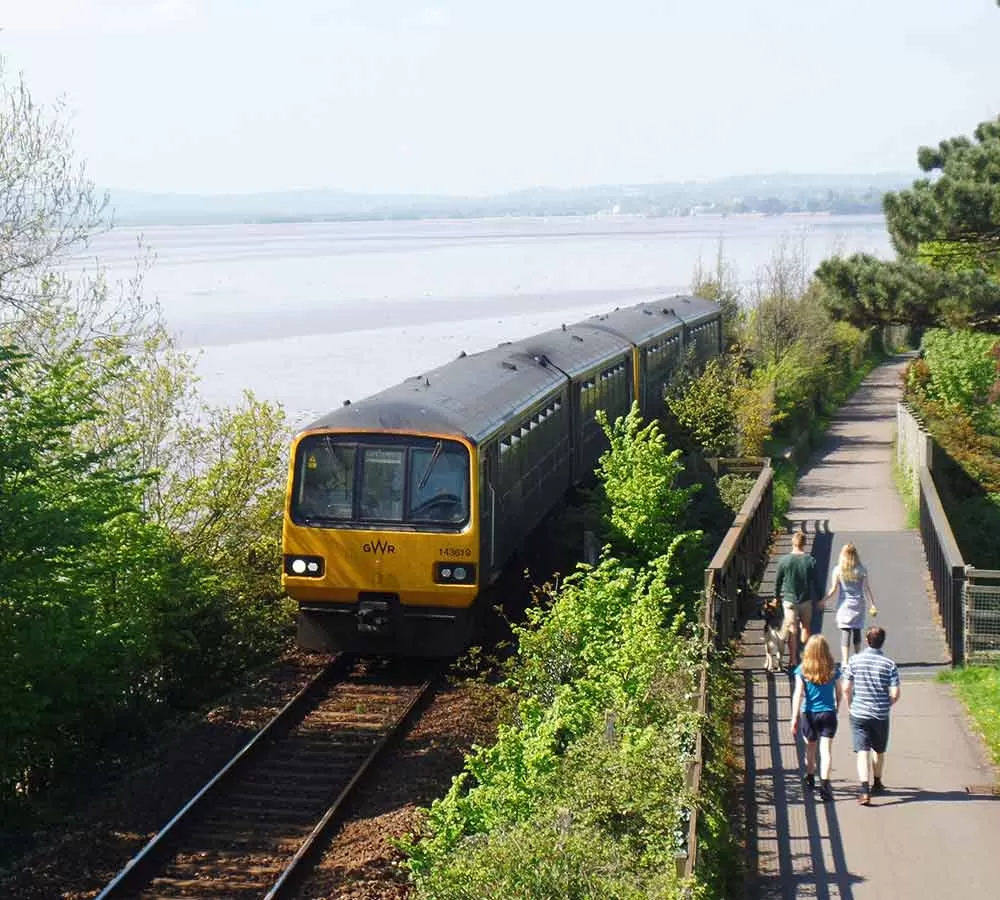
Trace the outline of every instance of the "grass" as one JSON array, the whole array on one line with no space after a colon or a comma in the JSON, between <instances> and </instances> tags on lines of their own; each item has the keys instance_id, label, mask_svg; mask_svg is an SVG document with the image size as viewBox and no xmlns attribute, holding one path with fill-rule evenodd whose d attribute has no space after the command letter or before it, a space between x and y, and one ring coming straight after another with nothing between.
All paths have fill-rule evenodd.
<instances>
[{"instance_id":1,"label":"grass","mask_svg":"<svg viewBox=\"0 0 1000 900\"><path fill-rule=\"evenodd\" d=\"M1000 663L992 666L978 667L967 667L941 673L939 679L954 684L956 691L968 710L977 729L984 739L993 762L1000 767Z\"/></svg>"},{"instance_id":2,"label":"grass","mask_svg":"<svg viewBox=\"0 0 1000 900\"><path fill-rule=\"evenodd\" d=\"M920 526L920 518L919 503L914 495L911 482L907 473L899 464L894 445L894 450L892 466L894 482L898 493L904 505L906 513L906 528L916 531Z\"/></svg>"},{"instance_id":3,"label":"grass","mask_svg":"<svg viewBox=\"0 0 1000 900\"><path fill-rule=\"evenodd\" d=\"M794 459L781 459L774 462L772 529L783 530L786 525L786 517L798 478L799 468Z\"/></svg>"}]
</instances>

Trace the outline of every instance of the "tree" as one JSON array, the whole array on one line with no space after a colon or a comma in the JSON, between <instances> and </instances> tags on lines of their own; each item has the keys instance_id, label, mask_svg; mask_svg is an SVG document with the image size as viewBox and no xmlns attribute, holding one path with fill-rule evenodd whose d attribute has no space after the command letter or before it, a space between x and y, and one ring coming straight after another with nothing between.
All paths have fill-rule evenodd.
<instances>
[{"instance_id":1,"label":"tree","mask_svg":"<svg viewBox=\"0 0 1000 900\"><path fill-rule=\"evenodd\" d=\"M0 92L0 318L9 319L12 311L27 313L34 310L52 286L52 280L40 276L51 273L53 262L69 249L80 246L103 227L107 198L98 194L87 178L84 167L75 165L70 145L70 136L57 116L51 116L34 103L22 80ZM0 58L0 83L4 78L3 62Z\"/></svg>"},{"instance_id":2,"label":"tree","mask_svg":"<svg viewBox=\"0 0 1000 900\"><path fill-rule=\"evenodd\" d=\"M77 252L105 226L104 203L73 158L68 134L56 113L35 106L23 82L10 87L0 75L0 642L0 804L5 814L70 766L93 757L109 734L150 724L165 707L196 703L271 650L282 640L286 609L279 603L280 531L285 431L281 409L247 397L239 410L209 410L197 398L194 360L177 350L158 309L141 298L145 260L137 260L136 277L122 284L110 284L102 270L74 280L61 273L68 253Z\"/></svg>"},{"instance_id":3,"label":"tree","mask_svg":"<svg viewBox=\"0 0 1000 900\"><path fill-rule=\"evenodd\" d=\"M737 344L742 324L743 314L741 308L741 292L737 270L725 259L722 242L720 241L717 247L714 269L707 268L699 257L692 280L692 294L718 302L722 312L724 344L727 348Z\"/></svg>"},{"instance_id":4,"label":"tree","mask_svg":"<svg viewBox=\"0 0 1000 900\"><path fill-rule=\"evenodd\" d=\"M878 325L944 326L992 331L1000 329L1000 118L982 123L975 129L974 140L964 136L941 141L937 147L920 147L917 160L922 170L936 177L916 180L910 189L886 194L883 201L887 225L898 259L886 262L866 253L827 260L817 270L818 279L827 287L830 313L859 327Z\"/></svg>"}]
</instances>

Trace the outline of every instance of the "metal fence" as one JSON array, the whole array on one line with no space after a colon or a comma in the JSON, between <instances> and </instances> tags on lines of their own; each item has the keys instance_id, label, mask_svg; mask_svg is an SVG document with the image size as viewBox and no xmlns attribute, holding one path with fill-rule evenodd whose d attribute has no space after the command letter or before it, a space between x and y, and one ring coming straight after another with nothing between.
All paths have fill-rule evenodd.
<instances>
[{"instance_id":1,"label":"metal fence","mask_svg":"<svg viewBox=\"0 0 1000 900\"><path fill-rule=\"evenodd\" d=\"M965 570L964 591L964 657L967 664L1000 662L1000 571L977 569L970 567Z\"/></svg>"},{"instance_id":2,"label":"metal fence","mask_svg":"<svg viewBox=\"0 0 1000 900\"><path fill-rule=\"evenodd\" d=\"M897 461L904 472L915 472L914 483L919 503L921 537L953 665L1000 661L1000 572L975 568L964 560L941 502L934 475L935 462L947 462L948 458L907 407L900 403L897 407Z\"/></svg>"},{"instance_id":3,"label":"metal fence","mask_svg":"<svg viewBox=\"0 0 1000 900\"><path fill-rule=\"evenodd\" d=\"M938 609L944 629L953 664L961 663L964 656L964 635L963 594L966 566L944 511L929 468L923 465L918 471L921 537L937 601Z\"/></svg>"},{"instance_id":4,"label":"metal fence","mask_svg":"<svg viewBox=\"0 0 1000 900\"><path fill-rule=\"evenodd\" d=\"M749 611L743 605L750 602L750 587L765 568L770 539L773 504L773 470L767 457L750 460L726 460L716 471L757 472L757 480L706 570L703 600L703 660L695 702L697 711L703 722L710 711L710 699L708 695L708 657L713 650L726 647L735 635L741 617ZM691 811L687 825L686 848L678 854L677 866L680 877L693 876L697 862L698 813L696 808ZM687 774L687 783L693 797L697 797L700 789L702 773L706 760L706 750L701 731L699 731Z\"/></svg>"}]
</instances>

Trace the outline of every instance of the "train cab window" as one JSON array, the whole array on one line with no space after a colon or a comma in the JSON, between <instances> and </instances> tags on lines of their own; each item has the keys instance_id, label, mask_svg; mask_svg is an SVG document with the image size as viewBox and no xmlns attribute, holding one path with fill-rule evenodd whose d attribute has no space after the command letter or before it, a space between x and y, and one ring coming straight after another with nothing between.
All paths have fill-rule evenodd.
<instances>
[{"instance_id":1,"label":"train cab window","mask_svg":"<svg viewBox=\"0 0 1000 900\"><path fill-rule=\"evenodd\" d=\"M355 459L355 446L337 443L328 437L311 440L308 445L304 445L299 455L298 488L295 495L297 508L307 516L327 519L346 520L352 518L353 508Z\"/></svg>"},{"instance_id":2,"label":"train cab window","mask_svg":"<svg viewBox=\"0 0 1000 900\"><path fill-rule=\"evenodd\" d=\"M408 502L409 510L408 521L463 523L467 520L469 511L469 456L464 447L450 442L438 441L433 448L414 448L412 452L411 473Z\"/></svg>"},{"instance_id":3,"label":"train cab window","mask_svg":"<svg viewBox=\"0 0 1000 900\"><path fill-rule=\"evenodd\" d=\"M401 521L403 517L403 496L405 453L404 449L374 448L363 448L362 477L361 518L372 519L386 521Z\"/></svg>"},{"instance_id":4,"label":"train cab window","mask_svg":"<svg viewBox=\"0 0 1000 900\"><path fill-rule=\"evenodd\" d=\"M411 523L418 525L447 524L450 528L468 521L470 506L470 456L465 446L456 441L413 436L315 434L304 437L297 446L290 513L295 522L315 526L378 522Z\"/></svg>"}]
</instances>

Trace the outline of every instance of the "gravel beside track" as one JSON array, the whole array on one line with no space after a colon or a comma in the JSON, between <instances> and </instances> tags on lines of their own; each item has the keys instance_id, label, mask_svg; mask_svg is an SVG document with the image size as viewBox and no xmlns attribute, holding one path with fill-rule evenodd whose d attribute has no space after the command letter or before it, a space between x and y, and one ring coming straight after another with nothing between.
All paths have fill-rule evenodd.
<instances>
[{"instance_id":1,"label":"gravel beside track","mask_svg":"<svg viewBox=\"0 0 1000 900\"><path fill-rule=\"evenodd\" d=\"M326 657L292 653L220 705L166 734L155 752L97 784L80 787L78 794L63 804L62 824L35 835L33 851L0 871L0 896L14 900L78 900L95 897L112 878L219 768L330 660ZM410 831L417 819L417 808L444 792L461 766L462 754L475 742L487 742L495 731L496 697L486 688L470 684L442 689L403 741L387 751L378 770L391 776L367 778L314 878L299 895L303 897L404 897L407 891L405 875L398 867L399 855L389 841Z\"/></svg>"}]
</instances>

